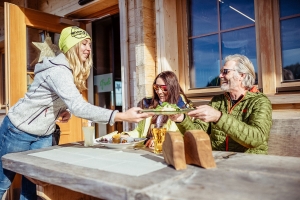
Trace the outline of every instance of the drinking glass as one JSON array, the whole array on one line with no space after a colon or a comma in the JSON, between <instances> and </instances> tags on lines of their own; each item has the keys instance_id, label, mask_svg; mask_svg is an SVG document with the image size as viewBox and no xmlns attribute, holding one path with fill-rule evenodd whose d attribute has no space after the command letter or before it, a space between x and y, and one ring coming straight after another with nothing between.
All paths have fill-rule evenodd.
<instances>
[{"instance_id":1,"label":"drinking glass","mask_svg":"<svg viewBox=\"0 0 300 200\"><path fill-rule=\"evenodd\" d=\"M164 141L166 132L167 131L166 124L159 125L155 124L153 124L152 123L151 128L154 144L154 152L155 154L159 154L162 153L162 145Z\"/></svg>"},{"instance_id":2,"label":"drinking glass","mask_svg":"<svg viewBox=\"0 0 300 200\"><path fill-rule=\"evenodd\" d=\"M94 123L88 120L83 120L82 124L82 128L84 135L84 146L93 146L94 144L95 134L95 130Z\"/></svg>"}]
</instances>

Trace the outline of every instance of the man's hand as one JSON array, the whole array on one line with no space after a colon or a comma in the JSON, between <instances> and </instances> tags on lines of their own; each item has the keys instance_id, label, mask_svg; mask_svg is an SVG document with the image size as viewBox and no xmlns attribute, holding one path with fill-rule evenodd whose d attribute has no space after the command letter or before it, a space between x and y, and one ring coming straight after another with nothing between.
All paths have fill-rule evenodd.
<instances>
[{"instance_id":1,"label":"man's hand","mask_svg":"<svg viewBox=\"0 0 300 200\"><path fill-rule=\"evenodd\" d=\"M142 109L138 107L134 107L132 108L131 108L125 112L122 112L116 113L114 121L124 121L132 123L136 123L142 120L152 116L155 114L153 113L140 113L140 112Z\"/></svg>"},{"instance_id":2,"label":"man's hand","mask_svg":"<svg viewBox=\"0 0 300 200\"><path fill-rule=\"evenodd\" d=\"M59 117L56 121L56 122L63 123L67 123L71 117L71 113L66 110L64 111L61 113L60 113Z\"/></svg>"},{"instance_id":3,"label":"man's hand","mask_svg":"<svg viewBox=\"0 0 300 200\"><path fill-rule=\"evenodd\" d=\"M170 114L169 119L175 122L182 122L184 119L184 114L173 114L175 115L171 115Z\"/></svg>"},{"instance_id":4,"label":"man's hand","mask_svg":"<svg viewBox=\"0 0 300 200\"><path fill-rule=\"evenodd\" d=\"M204 106L200 106L196 107L196 109L188 113L189 116L197 118L205 122L218 122L221 116L221 112L215 109L210 106L206 105L202 105Z\"/></svg>"}]
</instances>

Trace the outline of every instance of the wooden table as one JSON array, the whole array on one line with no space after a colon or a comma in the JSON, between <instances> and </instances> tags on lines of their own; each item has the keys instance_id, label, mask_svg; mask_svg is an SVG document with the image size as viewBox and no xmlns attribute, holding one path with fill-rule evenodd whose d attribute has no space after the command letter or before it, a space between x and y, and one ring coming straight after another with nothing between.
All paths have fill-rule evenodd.
<instances>
[{"instance_id":1,"label":"wooden table","mask_svg":"<svg viewBox=\"0 0 300 200\"><path fill-rule=\"evenodd\" d=\"M48 148L17 153L8 154L2 157L3 167L21 174L55 185L59 188L64 188L94 197L105 199L173 199L228 199L232 200L249 199L276 199L280 200L285 199L300 199L300 158L294 157L288 157L245 154L241 153L229 156L226 156L231 152L213 152L217 167L213 169L205 169L195 166L189 165L186 170L175 171L173 167L167 166L146 174L135 176L101 170L43 158L32 156L32 153L43 153L55 150L65 150L60 148L77 148L76 152L86 151L87 148L77 144L70 144L61 146L55 146ZM128 153L133 157L147 159L152 162L154 161L161 165L165 165L164 161L162 156L158 156L148 151L142 150L126 149L121 152ZM89 148L101 152L106 149L103 147ZM133 166L131 170L138 173L138 167ZM111 150L116 151L120 152L120 150ZM148 166L150 170L152 166Z\"/></svg>"}]
</instances>

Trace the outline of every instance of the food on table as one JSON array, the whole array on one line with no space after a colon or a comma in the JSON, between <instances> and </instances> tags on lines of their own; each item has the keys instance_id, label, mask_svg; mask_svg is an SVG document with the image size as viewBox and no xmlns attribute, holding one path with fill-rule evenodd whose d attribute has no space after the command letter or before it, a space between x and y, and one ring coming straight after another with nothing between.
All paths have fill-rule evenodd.
<instances>
[{"instance_id":1,"label":"food on table","mask_svg":"<svg viewBox=\"0 0 300 200\"><path fill-rule=\"evenodd\" d=\"M167 102L163 102L162 104L157 106L155 110L164 111L180 111L180 108L175 104L171 104Z\"/></svg>"},{"instance_id":2,"label":"food on table","mask_svg":"<svg viewBox=\"0 0 300 200\"><path fill-rule=\"evenodd\" d=\"M128 133L124 132L119 133L116 131L112 133L114 134L109 134L96 140L97 142L104 143L111 143L120 144L131 143L139 141L138 138L129 137L131 136ZM111 137L108 136L112 135L111 136ZM137 139L137 141L135 140Z\"/></svg>"},{"instance_id":3,"label":"food on table","mask_svg":"<svg viewBox=\"0 0 300 200\"><path fill-rule=\"evenodd\" d=\"M100 138L102 139L98 140L98 142L107 143L108 143L108 139L106 138Z\"/></svg>"},{"instance_id":4,"label":"food on table","mask_svg":"<svg viewBox=\"0 0 300 200\"><path fill-rule=\"evenodd\" d=\"M112 142L115 143L120 143L121 141L121 134L118 133L118 134L113 135L112 138Z\"/></svg>"},{"instance_id":5,"label":"food on table","mask_svg":"<svg viewBox=\"0 0 300 200\"><path fill-rule=\"evenodd\" d=\"M130 135L123 136L125 135L121 135L121 143L129 143L134 142L134 138L129 136Z\"/></svg>"},{"instance_id":6,"label":"food on table","mask_svg":"<svg viewBox=\"0 0 300 200\"><path fill-rule=\"evenodd\" d=\"M126 138L131 136L126 132L122 132L120 133L121 137L122 138Z\"/></svg>"}]
</instances>

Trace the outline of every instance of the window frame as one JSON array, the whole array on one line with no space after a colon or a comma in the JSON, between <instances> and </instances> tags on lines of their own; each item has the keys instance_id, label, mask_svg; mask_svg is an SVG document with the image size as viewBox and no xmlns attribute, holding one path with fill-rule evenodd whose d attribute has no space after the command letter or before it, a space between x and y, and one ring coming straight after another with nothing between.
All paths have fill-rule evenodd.
<instances>
[{"instance_id":1,"label":"window frame","mask_svg":"<svg viewBox=\"0 0 300 200\"><path fill-rule=\"evenodd\" d=\"M298 81L284 82L282 75L282 56L281 52L282 48L281 49L281 44L280 19L280 13L279 0L274 0L273 2L274 28L274 38L276 50L275 63L279 63L276 66L276 87L277 93L282 92L291 91L296 90L294 91L300 90L300 81Z\"/></svg>"},{"instance_id":2,"label":"window frame","mask_svg":"<svg viewBox=\"0 0 300 200\"><path fill-rule=\"evenodd\" d=\"M183 66L179 68L179 81L181 86L185 93L188 97L204 96L208 96L222 93L222 90L218 87L203 88L199 89L190 88L189 66L189 62L188 35L188 15L187 0L181 1L183 0L177 0L177 6L176 4L177 11L178 39L178 58L179 66Z\"/></svg>"},{"instance_id":3,"label":"window frame","mask_svg":"<svg viewBox=\"0 0 300 200\"><path fill-rule=\"evenodd\" d=\"M273 95L281 92L292 91L300 92L300 81L290 82L282 82L282 66L280 32L279 4L279 0L254 0L255 17L256 43L257 48L258 88L262 89L263 92L268 95ZM208 88L194 89L190 88L189 65L188 34L188 15L187 0L181 1L177 0L177 11L178 33L178 44L179 52L178 57L180 69L179 70L179 81L185 93L189 97L211 97L217 94L223 93L220 88Z\"/></svg>"}]
</instances>

